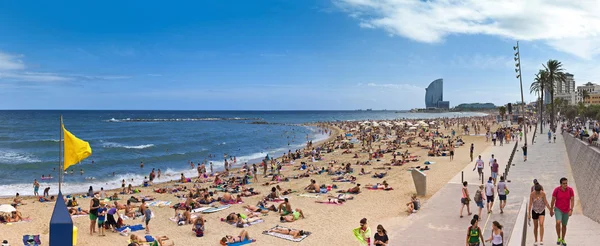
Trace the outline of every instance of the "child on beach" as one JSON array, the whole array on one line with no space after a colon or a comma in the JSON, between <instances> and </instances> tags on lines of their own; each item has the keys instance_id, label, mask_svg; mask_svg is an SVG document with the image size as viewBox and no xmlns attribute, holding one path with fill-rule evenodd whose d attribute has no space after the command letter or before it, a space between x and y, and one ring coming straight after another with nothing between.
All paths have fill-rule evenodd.
<instances>
[{"instance_id":1,"label":"child on beach","mask_svg":"<svg viewBox=\"0 0 600 246\"><path fill-rule=\"evenodd\" d=\"M106 203L103 201L101 201L100 204L100 208L98 208L97 213L97 217L99 232L99 236L105 236L105 230L104 223L106 220L106 216L107 210Z\"/></svg>"}]
</instances>

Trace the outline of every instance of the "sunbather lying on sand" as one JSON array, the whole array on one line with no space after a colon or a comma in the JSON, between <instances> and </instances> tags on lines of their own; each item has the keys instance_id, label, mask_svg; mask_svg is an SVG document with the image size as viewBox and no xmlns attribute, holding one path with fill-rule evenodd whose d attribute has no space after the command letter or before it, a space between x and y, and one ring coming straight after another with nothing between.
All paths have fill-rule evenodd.
<instances>
[{"instance_id":1,"label":"sunbather lying on sand","mask_svg":"<svg viewBox=\"0 0 600 246\"><path fill-rule=\"evenodd\" d=\"M361 170L359 174L360 175L366 175L371 173L373 171L365 172L364 168L361 168Z\"/></svg>"},{"instance_id":2,"label":"sunbather lying on sand","mask_svg":"<svg viewBox=\"0 0 600 246\"><path fill-rule=\"evenodd\" d=\"M377 173L373 174L373 178L377 178L379 179L385 177L386 174L387 176L387 172L383 173Z\"/></svg>"},{"instance_id":3,"label":"sunbather lying on sand","mask_svg":"<svg viewBox=\"0 0 600 246\"><path fill-rule=\"evenodd\" d=\"M242 230L239 235L240 236L235 237L230 235L227 235L220 240L220 245L228 245L232 243L241 242L248 240L255 241L255 240L250 238L247 231L246 230Z\"/></svg>"},{"instance_id":4,"label":"sunbather lying on sand","mask_svg":"<svg viewBox=\"0 0 600 246\"><path fill-rule=\"evenodd\" d=\"M384 180L382 184L378 183L373 185L374 184L367 184L366 187L370 187L372 189L385 189L383 190L391 188L388 183Z\"/></svg>"},{"instance_id":5,"label":"sunbather lying on sand","mask_svg":"<svg viewBox=\"0 0 600 246\"><path fill-rule=\"evenodd\" d=\"M353 200L354 196L347 194L339 194L336 196L332 196L334 195L327 196L330 198L335 198L335 199L347 201L348 200Z\"/></svg>"},{"instance_id":6,"label":"sunbather lying on sand","mask_svg":"<svg viewBox=\"0 0 600 246\"><path fill-rule=\"evenodd\" d=\"M268 232L273 232L285 235L289 235L293 236L294 239L299 238L305 235L305 232L302 230L298 230L283 228L274 228L267 231Z\"/></svg>"},{"instance_id":7,"label":"sunbather lying on sand","mask_svg":"<svg viewBox=\"0 0 600 246\"><path fill-rule=\"evenodd\" d=\"M275 185L277 186L275 187L280 194L285 195L291 194L293 191L291 189L283 190L279 185Z\"/></svg>"},{"instance_id":8,"label":"sunbather lying on sand","mask_svg":"<svg viewBox=\"0 0 600 246\"><path fill-rule=\"evenodd\" d=\"M252 212L263 213L261 214L266 214L270 211L272 211L277 212L277 208L273 205L270 205L272 206L268 208L264 208L264 209L260 207L251 205L244 205L243 208L245 208Z\"/></svg>"},{"instance_id":9,"label":"sunbather lying on sand","mask_svg":"<svg viewBox=\"0 0 600 246\"><path fill-rule=\"evenodd\" d=\"M328 198L328 200L326 201L315 201L315 203L319 203L332 204L342 204L346 201L342 199L332 198Z\"/></svg>"},{"instance_id":10,"label":"sunbather lying on sand","mask_svg":"<svg viewBox=\"0 0 600 246\"><path fill-rule=\"evenodd\" d=\"M355 187L351 188L346 191L339 191L337 192L343 193L347 193L356 194L360 193L360 184L357 184Z\"/></svg>"},{"instance_id":11,"label":"sunbather lying on sand","mask_svg":"<svg viewBox=\"0 0 600 246\"><path fill-rule=\"evenodd\" d=\"M247 215L246 214L238 213L230 213L225 219L226 222L231 223L236 223L234 224L241 223L249 223L254 221L259 220L260 213L251 213Z\"/></svg>"},{"instance_id":12,"label":"sunbather lying on sand","mask_svg":"<svg viewBox=\"0 0 600 246\"><path fill-rule=\"evenodd\" d=\"M346 175L344 176L343 176L332 178L332 181L335 182L354 182L356 181L356 177L350 175Z\"/></svg>"},{"instance_id":13,"label":"sunbather lying on sand","mask_svg":"<svg viewBox=\"0 0 600 246\"><path fill-rule=\"evenodd\" d=\"M297 220L301 218L305 218L301 209L296 208L293 213L288 215L282 216L280 217L280 221L283 222L292 222Z\"/></svg>"},{"instance_id":14,"label":"sunbather lying on sand","mask_svg":"<svg viewBox=\"0 0 600 246\"><path fill-rule=\"evenodd\" d=\"M86 215L90 213L86 210L84 210L80 208L76 209L77 208L69 208L69 214L72 215Z\"/></svg>"},{"instance_id":15,"label":"sunbather lying on sand","mask_svg":"<svg viewBox=\"0 0 600 246\"><path fill-rule=\"evenodd\" d=\"M153 241L149 243L146 239L145 237L139 236L135 234L131 234L130 239L131 243L128 245L130 246L134 245L139 246L143 245L156 246L173 246L175 245L173 241L167 241L169 242L166 241L170 239L167 236L153 237L154 241Z\"/></svg>"}]
</instances>

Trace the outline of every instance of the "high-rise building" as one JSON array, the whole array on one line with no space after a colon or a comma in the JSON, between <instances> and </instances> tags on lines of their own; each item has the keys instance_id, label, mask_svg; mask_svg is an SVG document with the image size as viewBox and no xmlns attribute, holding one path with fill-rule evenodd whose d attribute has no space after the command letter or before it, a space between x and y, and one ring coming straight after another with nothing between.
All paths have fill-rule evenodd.
<instances>
[{"instance_id":1,"label":"high-rise building","mask_svg":"<svg viewBox=\"0 0 600 246\"><path fill-rule=\"evenodd\" d=\"M560 98L568 102L568 104L573 105L577 103L577 92L575 88L575 84L574 75L569 73L565 73L566 79L565 81L556 81L554 93L554 99ZM549 104L551 99L550 96L550 91L545 87L545 94L544 103Z\"/></svg>"},{"instance_id":2,"label":"high-rise building","mask_svg":"<svg viewBox=\"0 0 600 246\"><path fill-rule=\"evenodd\" d=\"M435 80L429 84L430 85L426 88L425 101L426 108L430 109L434 108L438 108L449 109L449 101L443 101L443 79L439 79Z\"/></svg>"}]
</instances>

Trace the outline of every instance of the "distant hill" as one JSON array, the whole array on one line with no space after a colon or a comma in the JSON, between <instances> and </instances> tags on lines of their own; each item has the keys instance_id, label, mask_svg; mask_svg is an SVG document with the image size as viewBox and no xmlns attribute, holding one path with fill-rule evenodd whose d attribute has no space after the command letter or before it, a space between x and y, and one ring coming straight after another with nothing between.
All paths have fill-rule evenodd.
<instances>
[{"instance_id":1,"label":"distant hill","mask_svg":"<svg viewBox=\"0 0 600 246\"><path fill-rule=\"evenodd\" d=\"M454 107L456 109L494 109L498 108L492 103L462 103L464 104L460 104Z\"/></svg>"}]
</instances>

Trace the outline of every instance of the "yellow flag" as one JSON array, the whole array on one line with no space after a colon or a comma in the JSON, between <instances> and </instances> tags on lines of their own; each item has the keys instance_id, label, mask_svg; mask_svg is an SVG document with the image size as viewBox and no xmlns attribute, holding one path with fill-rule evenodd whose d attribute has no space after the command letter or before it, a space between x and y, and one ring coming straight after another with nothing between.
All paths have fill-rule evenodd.
<instances>
[{"instance_id":1,"label":"yellow flag","mask_svg":"<svg viewBox=\"0 0 600 246\"><path fill-rule=\"evenodd\" d=\"M65 170L72 165L79 163L82 160L88 157L92 154L92 150L88 142L82 140L78 138L65 129L64 125L62 125L64 136L64 170Z\"/></svg>"}]
</instances>

